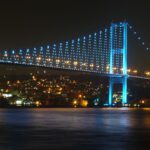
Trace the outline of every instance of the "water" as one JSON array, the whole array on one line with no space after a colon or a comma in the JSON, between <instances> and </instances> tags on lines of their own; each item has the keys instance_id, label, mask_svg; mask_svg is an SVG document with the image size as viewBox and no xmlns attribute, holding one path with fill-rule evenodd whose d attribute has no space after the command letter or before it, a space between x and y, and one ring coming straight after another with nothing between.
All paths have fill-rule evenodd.
<instances>
[{"instance_id":1,"label":"water","mask_svg":"<svg viewBox=\"0 0 150 150\"><path fill-rule=\"evenodd\" d=\"M0 150L131 150L146 150L150 148L150 109L129 109L125 108L111 109L73 109L72 108L68 109L62 108L64 109L0 109Z\"/></svg>"}]
</instances>

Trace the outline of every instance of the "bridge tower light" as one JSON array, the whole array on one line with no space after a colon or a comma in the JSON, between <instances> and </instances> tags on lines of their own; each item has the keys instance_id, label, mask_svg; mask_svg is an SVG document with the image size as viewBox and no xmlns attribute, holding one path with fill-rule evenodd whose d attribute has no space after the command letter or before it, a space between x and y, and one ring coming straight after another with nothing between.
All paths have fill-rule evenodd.
<instances>
[{"instance_id":1,"label":"bridge tower light","mask_svg":"<svg viewBox=\"0 0 150 150\"><path fill-rule=\"evenodd\" d=\"M110 75L109 86L109 105L112 105L113 91L113 85L116 84L121 84L122 86L122 102L123 104L127 103L127 70L127 24L125 21L124 23L117 25L119 24L112 23L110 29L110 64L109 71ZM115 56L117 55L118 57L118 52L122 57L122 70L121 74L117 75L115 74L114 69L113 69L115 65L115 61L119 61L118 60ZM116 45L119 44L116 42L118 37L118 35L116 38L116 32L117 28L123 28L122 38L123 42L122 47Z\"/></svg>"}]
</instances>

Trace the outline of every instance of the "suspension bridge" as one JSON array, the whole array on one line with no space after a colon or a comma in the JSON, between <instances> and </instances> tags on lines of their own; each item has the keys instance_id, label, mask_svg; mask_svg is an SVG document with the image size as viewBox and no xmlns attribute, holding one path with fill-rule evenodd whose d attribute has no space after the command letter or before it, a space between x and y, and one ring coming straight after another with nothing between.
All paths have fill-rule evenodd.
<instances>
[{"instance_id":1,"label":"suspension bridge","mask_svg":"<svg viewBox=\"0 0 150 150\"><path fill-rule=\"evenodd\" d=\"M134 29L126 22L120 22L118 23L112 23L110 27L103 30L100 30L92 34L78 38L74 40L69 40L67 41L39 47L39 48L10 50L0 50L0 63L15 64L46 67L61 69L66 69L76 71L81 71L93 73L97 73L101 75L108 76L109 78L109 93L108 104L112 106L113 100L113 90L114 84L122 84L122 104L127 104L127 80L129 77L149 79L148 77L142 77L130 75L128 73L127 55L128 49L127 51L128 45L127 47L128 41L128 30ZM137 37L138 40L141 41L141 37ZM145 50L150 50L147 46ZM133 32L135 36L138 33ZM145 46L144 42L140 43Z\"/></svg>"}]
</instances>

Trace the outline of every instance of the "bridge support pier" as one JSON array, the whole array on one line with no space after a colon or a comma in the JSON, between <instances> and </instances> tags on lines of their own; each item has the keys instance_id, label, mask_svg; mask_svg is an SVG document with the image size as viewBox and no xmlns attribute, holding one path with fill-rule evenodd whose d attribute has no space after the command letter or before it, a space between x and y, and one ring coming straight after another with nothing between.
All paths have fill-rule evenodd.
<instances>
[{"instance_id":1,"label":"bridge support pier","mask_svg":"<svg viewBox=\"0 0 150 150\"><path fill-rule=\"evenodd\" d=\"M110 107L113 103L113 88L114 84L121 84L122 86L122 104L126 104L127 102L127 76L124 76L120 77L110 77L109 82L109 105Z\"/></svg>"}]
</instances>

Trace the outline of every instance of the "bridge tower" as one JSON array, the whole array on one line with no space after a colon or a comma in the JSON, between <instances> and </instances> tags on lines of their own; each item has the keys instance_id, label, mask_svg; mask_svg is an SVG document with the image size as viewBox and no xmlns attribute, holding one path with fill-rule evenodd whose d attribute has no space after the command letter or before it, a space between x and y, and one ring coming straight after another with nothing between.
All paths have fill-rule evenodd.
<instances>
[{"instance_id":1,"label":"bridge tower","mask_svg":"<svg viewBox=\"0 0 150 150\"><path fill-rule=\"evenodd\" d=\"M110 29L110 64L109 71L110 75L109 84L109 105L111 106L113 102L113 88L114 84L121 84L122 86L122 104L128 103L127 102L127 68L127 26L128 26L126 22L122 22L124 23L115 24L117 23L112 23ZM119 61L121 62L121 68L118 69L121 69L121 72L116 73L114 70L115 66L116 68L115 64L117 57L119 57L123 60ZM122 34L121 39L118 39L116 37L116 30L121 28L122 32ZM121 46L116 46L118 40L119 40L123 41L122 42ZM118 38L120 38L119 36Z\"/></svg>"}]
</instances>

